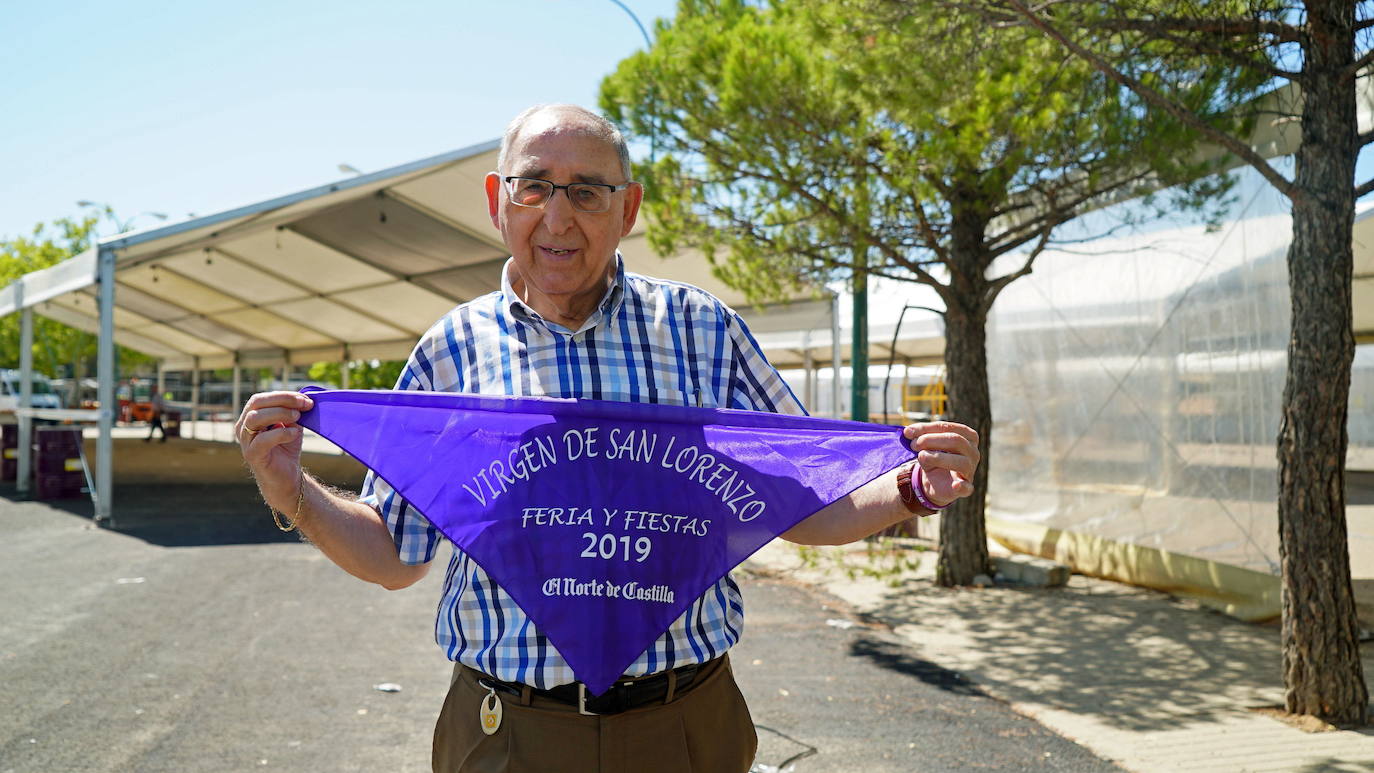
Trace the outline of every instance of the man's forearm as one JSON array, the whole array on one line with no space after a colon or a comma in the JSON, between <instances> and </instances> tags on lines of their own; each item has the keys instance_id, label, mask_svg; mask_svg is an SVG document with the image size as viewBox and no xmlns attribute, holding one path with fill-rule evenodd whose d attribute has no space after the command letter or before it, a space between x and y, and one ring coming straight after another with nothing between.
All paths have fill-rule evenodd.
<instances>
[{"instance_id":1,"label":"man's forearm","mask_svg":"<svg viewBox=\"0 0 1374 773\"><path fill-rule=\"evenodd\" d=\"M835 545L846 544L876 533L887 527L912 517L912 513L905 508L897 492L897 468L884 474L817 512L782 534L782 538L795 543L809 545Z\"/></svg>"},{"instance_id":2,"label":"man's forearm","mask_svg":"<svg viewBox=\"0 0 1374 773\"><path fill-rule=\"evenodd\" d=\"M424 577L429 564L413 565L402 564L397 554L392 534L379 513L369 505L335 494L308 476L304 476L300 514L295 520L305 536L336 564L349 573L359 578L393 590L409 586ZM281 511L289 516L294 510L294 502L290 509Z\"/></svg>"}]
</instances>

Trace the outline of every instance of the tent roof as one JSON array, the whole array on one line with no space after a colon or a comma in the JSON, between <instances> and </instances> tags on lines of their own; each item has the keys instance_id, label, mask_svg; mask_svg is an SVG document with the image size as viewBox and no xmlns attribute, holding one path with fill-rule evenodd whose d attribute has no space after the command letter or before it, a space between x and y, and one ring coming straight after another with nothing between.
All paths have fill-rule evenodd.
<instances>
[{"instance_id":1,"label":"tent roof","mask_svg":"<svg viewBox=\"0 0 1374 773\"><path fill-rule=\"evenodd\" d=\"M96 247L59 265L26 275L0 292L0 316L28 306L45 316L91 332L98 331L96 266L99 249L115 253L115 341L159 358L170 368L246 366L259 367L350 359L406 359L418 337L453 306L498 288L507 252L486 213L482 179L496 164L496 140L433 157L188 221L102 239ZM700 286L738 309L757 331L769 332L809 323L826 331L815 343L819 359L828 360L829 297L756 307L711 275L709 263L696 253L660 259L648 248L642 221L619 245L630 270Z\"/></svg>"}]
</instances>

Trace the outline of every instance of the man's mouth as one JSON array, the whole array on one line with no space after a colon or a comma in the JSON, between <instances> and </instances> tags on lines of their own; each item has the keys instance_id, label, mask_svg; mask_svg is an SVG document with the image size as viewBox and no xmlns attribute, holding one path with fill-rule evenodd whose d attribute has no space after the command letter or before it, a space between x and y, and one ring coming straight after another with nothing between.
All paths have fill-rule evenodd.
<instances>
[{"instance_id":1,"label":"man's mouth","mask_svg":"<svg viewBox=\"0 0 1374 773\"><path fill-rule=\"evenodd\" d=\"M576 251L575 249L562 249L546 246L541 249L555 256L562 256L570 254Z\"/></svg>"}]
</instances>

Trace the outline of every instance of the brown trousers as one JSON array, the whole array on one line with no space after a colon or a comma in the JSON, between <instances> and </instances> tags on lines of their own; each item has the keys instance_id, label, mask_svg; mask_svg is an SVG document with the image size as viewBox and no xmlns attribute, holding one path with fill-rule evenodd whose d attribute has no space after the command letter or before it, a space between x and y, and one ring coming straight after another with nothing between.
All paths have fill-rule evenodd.
<instances>
[{"instance_id":1,"label":"brown trousers","mask_svg":"<svg viewBox=\"0 0 1374 773\"><path fill-rule=\"evenodd\" d=\"M528 690L520 697L497 691L503 714L499 729L492 736L485 735L480 725L480 706L490 691L476 684L482 674L464 666L458 666L435 729L432 760L434 773L747 773L757 750L757 737L746 704L735 682L726 655L701 669L687 691L672 696L666 703L648 705L615 715L584 716L575 707L530 694Z\"/></svg>"}]
</instances>

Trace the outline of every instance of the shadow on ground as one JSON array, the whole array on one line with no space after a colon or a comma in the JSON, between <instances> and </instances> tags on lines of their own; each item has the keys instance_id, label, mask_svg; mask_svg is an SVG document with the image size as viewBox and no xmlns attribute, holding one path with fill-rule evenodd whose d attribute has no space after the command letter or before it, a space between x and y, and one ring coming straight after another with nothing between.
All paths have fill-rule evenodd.
<instances>
[{"instance_id":1,"label":"shadow on ground","mask_svg":"<svg viewBox=\"0 0 1374 773\"><path fill-rule=\"evenodd\" d=\"M114 442L114 523L110 530L165 547L177 547L294 542L299 539L296 533L283 533L276 527L235 445L178 438L166 443L145 443L136 438L116 438ZM338 455L304 454L304 464L312 474L332 486L356 491L362 483L364 468L352 458ZM94 507L88 494L43 503L49 507L77 518L93 519ZM14 482L0 483L0 498L16 504L27 500L18 496ZM94 444L89 438L85 446L88 462L96 457Z\"/></svg>"},{"instance_id":2,"label":"shadow on ground","mask_svg":"<svg viewBox=\"0 0 1374 773\"><path fill-rule=\"evenodd\" d=\"M251 484L171 484L158 486L115 486L114 497L117 507L113 526L101 525L105 529L164 547L184 547L285 542L295 542L299 538L293 533L284 533L276 528L255 487ZM80 499L53 500L42 503L52 512L64 513L78 519L93 521L94 509L91 500L83 495ZM31 500L17 496L14 484L4 484L0 489L0 503L17 504Z\"/></svg>"},{"instance_id":3,"label":"shadow on ground","mask_svg":"<svg viewBox=\"0 0 1374 773\"><path fill-rule=\"evenodd\" d=\"M869 613L900 627L919 646L923 640L942 650L941 663L951 665L945 651L957 640L958 672L1006 699L1091 715L1127 731L1174 730L1190 724L1215 722L1229 707L1282 704L1278 626L1244 623L1153 591L1075 577L1069 588L1055 589L1000 587L985 589L945 589L927 580L910 580ZM920 674L923 661L915 660L892 667ZM1374 644L1365 644L1366 675L1371 673ZM926 680L944 678L936 674L920 677Z\"/></svg>"}]
</instances>

